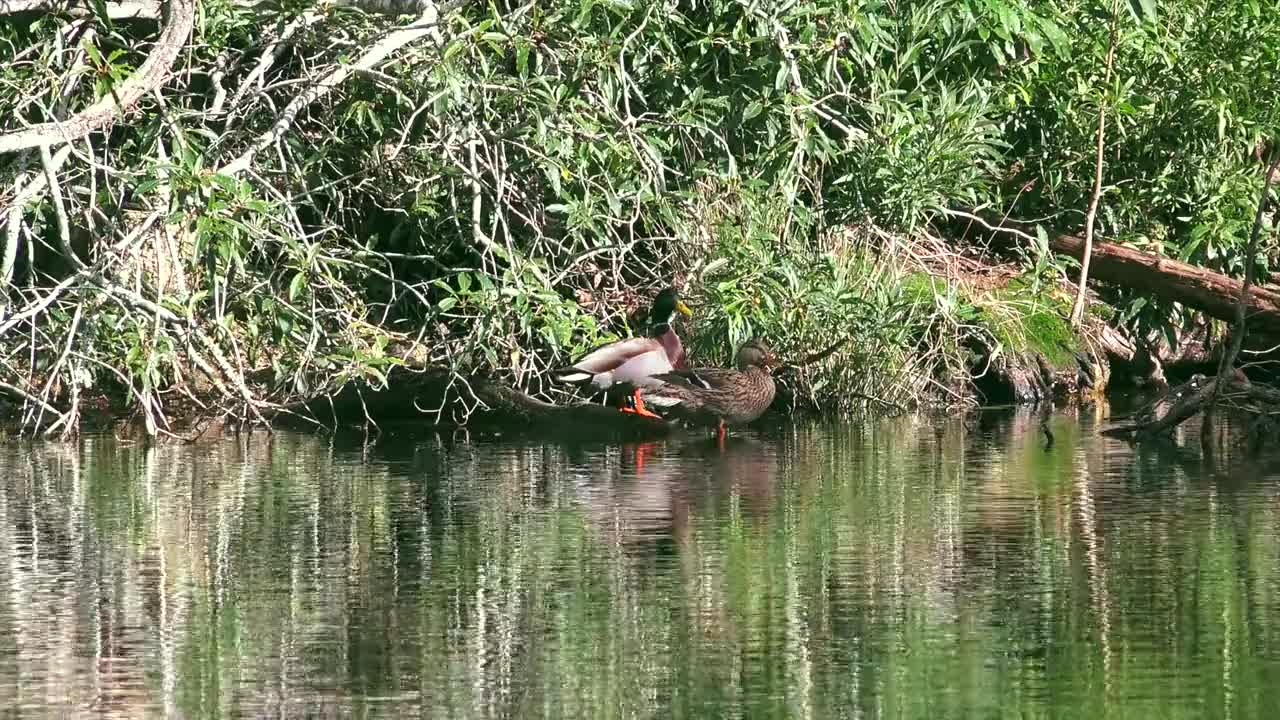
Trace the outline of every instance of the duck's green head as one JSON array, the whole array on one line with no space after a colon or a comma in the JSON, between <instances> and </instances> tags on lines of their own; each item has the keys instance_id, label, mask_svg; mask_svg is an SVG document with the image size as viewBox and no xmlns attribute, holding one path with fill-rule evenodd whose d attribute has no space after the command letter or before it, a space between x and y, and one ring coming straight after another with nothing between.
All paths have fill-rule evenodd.
<instances>
[{"instance_id":1,"label":"duck's green head","mask_svg":"<svg viewBox=\"0 0 1280 720\"><path fill-rule=\"evenodd\" d=\"M672 315L677 311L691 318L692 313L690 309L679 297L678 291L673 287L667 287L656 295L650 310L650 323L656 326L668 324Z\"/></svg>"}]
</instances>

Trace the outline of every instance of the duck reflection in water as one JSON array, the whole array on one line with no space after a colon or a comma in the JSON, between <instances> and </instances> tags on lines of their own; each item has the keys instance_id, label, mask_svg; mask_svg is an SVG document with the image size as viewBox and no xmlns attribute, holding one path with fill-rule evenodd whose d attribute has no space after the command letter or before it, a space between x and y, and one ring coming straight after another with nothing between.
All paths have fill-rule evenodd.
<instances>
[{"instance_id":1,"label":"duck reflection in water","mask_svg":"<svg viewBox=\"0 0 1280 720\"><path fill-rule=\"evenodd\" d=\"M692 438L687 442L658 442L626 443L621 446L623 462L610 474L578 488L578 499L592 523L611 541L636 557L670 556L690 543L692 517L738 511L756 519L766 517L775 493L779 459L774 444L754 439L730 436L720 444Z\"/></svg>"},{"instance_id":2,"label":"duck reflection in water","mask_svg":"<svg viewBox=\"0 0 1280 720\"><path fill-rule=\"evenodd\" d=\"M704 438L692 438L687 442L625 444L621 448L623 462L579 491L579 500L590 525L595 528L603 542L614 549L627 577L659 577L667 574L662 568L675 569L683 588L675 592L704 641L729 640L746 632L728 614L730 586L717 579L720 548L713 529L726 525L725 516L736 516L734 524L745 527L747 533L766 534L777 485L779 456L776 444L746 438L728 437L722 449Z\"/></svg>"}]
</instances>

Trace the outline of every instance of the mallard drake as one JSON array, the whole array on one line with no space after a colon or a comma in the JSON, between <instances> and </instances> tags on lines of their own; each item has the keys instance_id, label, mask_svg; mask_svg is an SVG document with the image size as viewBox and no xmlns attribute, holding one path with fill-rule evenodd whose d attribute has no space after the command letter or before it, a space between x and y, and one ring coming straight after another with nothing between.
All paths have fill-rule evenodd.
<instances>
[{"instance_id":1,"label":"mallard drake","mask_svg":"<svg viewBox=\"0 0 1280 720\"><path fill-rule=\"evenodd\" d=\"M726 425L742 425L757 419L768 409L775 396L775 385L771 369L779 364L777 357L761 339L753 337L741 346L736 355L736 369L722 368L699 368L654 374L641 390L642 397L651 406L664 409L667 415L695 424L716 427L718 437L723 439Z\"/></svg>"},{"instance_id":2,"label":"mallard drake","mask_svg":"<svg viewBox=\"0 0 1280 720\"><path fill-rule=\"evenodd\" d=\"M681 301L675 288L669 286L655 296L649 312L647 333L643 336L624 339L598 347L569 366L550 370L550 376L555 381L582 386L593 386L602 391L622 382L633 387L631 394L632 407L623 406L622 410L652 417L659 417L644 407L639 389L650 376L670 372L685 365L685 354L681 340L669 323L675 311L691 317L691 310Z\"/></svg>"}]
</instances>

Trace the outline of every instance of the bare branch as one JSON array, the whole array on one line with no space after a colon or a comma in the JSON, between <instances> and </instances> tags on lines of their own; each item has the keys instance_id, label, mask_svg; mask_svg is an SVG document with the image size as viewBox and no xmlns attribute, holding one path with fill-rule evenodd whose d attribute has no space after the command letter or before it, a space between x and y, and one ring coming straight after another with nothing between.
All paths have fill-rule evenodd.
<instances>
[{"instance_id":1,"label":"bare branch","mask_svg":"<svg viewBox=\"0 0 1280 720\"><path fill-rule=\"evenodd\" d=\"M318 13L307 12L291 21L282 31L279 37L274 40L263 52L257 64L240 85L229 106L233 108L238 106L244 94L256 83L260 85L263 76L279 58L292 36L299 30L315 23L322 16ZM217 114L219 108L215 107L214 114Z\"/></svg>"},{"instance_id":2,"label":"bare branch","mask_svg":"<svg viewBox=\"0 0 1280 720\"><path fill-rule=\"evenodd\" d=\"M0 0L0 17L20 13L64 13L73 17L82 17L92 14L87 3L83 4L58 0ZM159 0L116 0L105 3L108 18L112 20L123 20L136 19L153 20L159 18L161 13L161 4Z\"/></svg>"},{"instance_id":3,"label":"bare branch","mask_svg":"<svg viewBox=\"0 0 1280 720\"><path fill-rule=\"evenodd\" d=\"M286 134L302 110L330 92L355 72L372 69L392 54L406 45L428 36L438 45L444 42L438 27L438 12L434 2L423 0L428 7L414 23L391 33L352 63L338 66L318 83L296 97L285 107L271 129L256 140L251 147L238 157L220 168L218 173L235 175L249 168L259 152L275 143Z\"/></svg>"},{"instance_id":4,"label":"bare branch","mask_svg":"<svg viewBox=\"0 0 1280 720\"><path fill-rule=\"evenodd\" d=\"M172 66L189 37L194 21L194 0L169 0L167 4L168 20L154 48L137 72L122 83L113 94L105 96L88 108L63 121L43 123L0 135L0 154L43 145L54 145L73 141L105 127L136 105L145 94L160 86L168 77Z\"/></svg>"},{"instance_id":5,"label":"bare branch","mask_svg":"<svg viewBox=\"0 0 1280 720\"><path fill-rule=\"evenodd\" d=\"M939 208L938 211L942 214L951 217L967 219L978 223L985 229L991 232L1000 232L1010 234L1033 243L1038 242L1037 237L1014 227L1003 225L993 225L985 219L977 215L970 212L945 208Z\"/></svg>"},{"instance_id":6,"label":"bare branch","mask_svg":"<svg viewBox=\"0 0 1280 720\"><path fill-rule=\"evenodd\" d=\"M1113 0L1111 14L1110 37L1103 81L1103 95L1099 101L1098 119L1096 137L1096 155L1094 184L1090 203L1085 222L1085 246L1081 261L1081 268L1077 294L1069 317L1073 327L1078 327L1082 319L1091 263L1095 220L1102 193L1106 108L1107 99L1105 95L1110 85L1117 41L1117 29L1119 0Z\"/></svg>"},{"instance_id":7,"label":"bare branch","mask_svg":"<svg viewBox=\"0 0 1280 720\"><path fill-rule=\"evenodd\" d=\"M366 12L393 15L401 15L417 13L423 14L436 9L434 0L335 0L334 5L356 7Z\"/></svg>"},{"instance_id":8,"label":"bare branch","mask_svg":"<svg viewBox=\"0 0 1280 720\"><path fill-rule=\"evenodd\" d=\"M61 411L37 397L18 387L0 380L0 391L4 391L26 402L39 407L42 411L52 413L58 415L62 415Z\"/></svg>"},{"instance_id":9,"label":"bare branch","mask_svg":"<svg viewBox=\"0 0 1280 720\"><path fill-rule=\"evenodd\" d=\"M59 245L67 260L79 269L83 269L83 265L75 253L70 241L70 226L60 186L56 177L57 170L52 156L47 145L41 145L40 152L42 165L53 203L57 222Z\"/></svg>"},{"instance_id":10,"label":"bare branch","mask_svg":"<svg viewBox=\"0 0 1280 720\"><path fill-rule=\"evenodd\" d=\"M50 167L55 174L71 153L70 145L60 148L58 153L45 161L44 171L36 174L24 184L24 177L20 174L14 184L15 196L12 203L5 211L5 247L0 265L0 290L6 290L12 279L17 256L23 211L26 204L43 192L50 176ZM4 303L0 299L0 307Z\"/></svg>"},{"instance_id":11,"label":"bare branch","mask_svg":"<svg viewBox=\"0 0 1280 720\"><path fill-rule=\"evenodd\" d=\"M1280 165L1280 152L1277 152L1267 171L1247 246L1245 260L1245 273L1236 307L1234 327L1230 346L1220 359L1216 382L1204 412L1205 421L1202 426L1201 439L1203 449L1208 456L1213 450L1212 445L1213 417L1223 386L1229 378L1241 349L1246 331L1246 309L1254 282L1257 250L1265 215L1270 199L1270 192L1273 180Z\"/></svg>"}]
</instances>

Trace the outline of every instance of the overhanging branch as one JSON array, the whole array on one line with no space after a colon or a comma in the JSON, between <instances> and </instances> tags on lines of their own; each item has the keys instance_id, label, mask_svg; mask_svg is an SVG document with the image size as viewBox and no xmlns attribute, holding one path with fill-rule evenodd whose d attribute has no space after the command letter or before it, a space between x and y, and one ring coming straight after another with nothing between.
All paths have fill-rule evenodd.
<instances>
[{"instance_id":1,"label":"overhanging branch","mask_svg":"<svg viewBox=\"0 0 1280 720\"><path fill-rule=\"evenodd\" d=\"M118 117L136 106L143 96L160 86L165 80L191 32L194 19L194 0L167 0L167 22L154 48L137 72L122 83L113 95L106 95L88 108L63 121L37 124L20 130L0 134L0 154L46 145L57 145L75 140L108 126Z\"/></svg>"},{"instance_id":2,"label":"overhanging branch","mask_svg":"<svg viewBox=\"0 0 1280 720\"><path fill-rule=\"evenodd\" d=\"M339 65L317 83L294 98L280 114L272 128L261 136L241 155L220 168L217 172L228 175L235 175L248 169L259 152L276 142L287 133L301 111L337 87L355 72L372 69L402 47L429 35L438 46L443 42L438 23L439 13L434 2L423 0L426 9L414 23L392 32L362 55L353 63Z\"/></svg>"},{"instance_id":3,"label":"overhanging branch","mask_svg":"<svg viewBox=\"0 0 1280 720\"><path fill-rule=\"evenodd\" d=\"M21 13L44 13L63 12L73 17L83 17L91 14L88 5L64 0L0 0L0 17ZM161 0L118 0L105 3L108 18L112 20L146 19L153 20L161 16Z\"/></svg>"}]
</instances>

